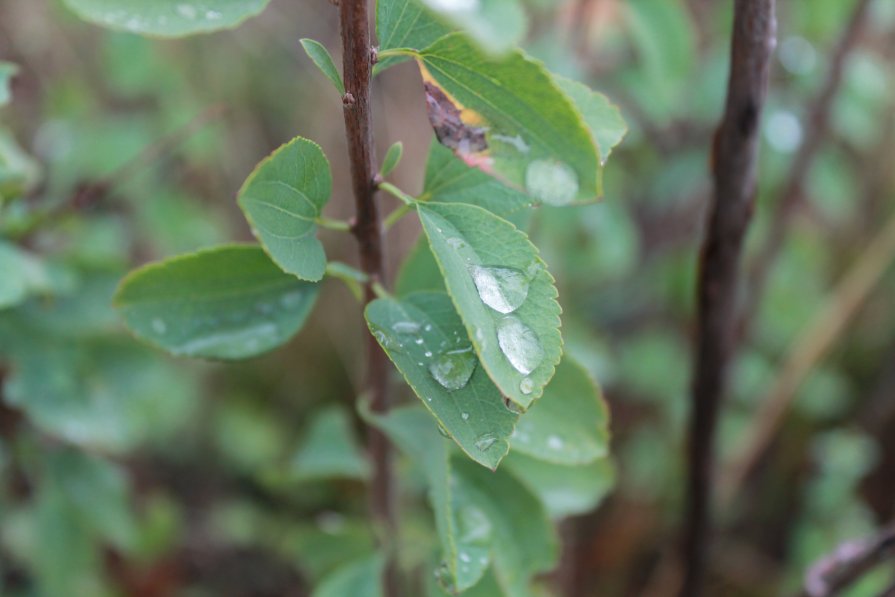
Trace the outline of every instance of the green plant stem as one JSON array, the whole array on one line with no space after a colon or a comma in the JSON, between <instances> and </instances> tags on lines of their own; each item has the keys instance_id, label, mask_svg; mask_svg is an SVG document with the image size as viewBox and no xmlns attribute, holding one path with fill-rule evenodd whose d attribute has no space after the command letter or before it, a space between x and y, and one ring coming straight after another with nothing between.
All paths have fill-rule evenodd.
<instances>
[{"instance_id":1,"label":"green plant stem","mask_svg":"<svg viewBox=\"0 0 895 597\"><path fill-rule=\"evenodd\" d=\"M413 206L405 204L391 212L384 220L383 224L384 230L388 231L396 223L411 211L412 207Z\"/></svg>"},{"instance_id":2,"label":"green plant stem","mask_svg":"<svg viewBox=\"0 0 895 597\"><path fill-rule=\"evenodd\" d=\"M383 283L385 278L381 221L375 196L376 188L373 165L372 119L370 97L373 61L367 0L342 0L339 4L341 37L343 53L343 78L346 90L342 101L356 214L352 231L359 244L361 268L369 278L364 287L364 302L368 303L376 297L374 285ZM384 597L397 597L399 584L392 543L397 536L391 447L386 435L370 425L367 430L369 452L372 465L370 488L370 506L372 517L383 542L387 558L382 586ZM375 414L384 415L389 409L388 381L389 375L389 359L369 332L366 336L367 365L365 391L370 396L370 408Z\"/></svg>"},{"instance_id":3,"label":"green plant stem","mask_svg":"<svg viewBox=\"0 0 895 597\"><path fill-rule=\"evenodd\" d=\"M324 228L337 231L348 232L351 230L351 224L346 221L336 219L332 219L324 217L319 217L314 220L316 224Z\"/></svg>"},{"instance_id":4,"label":"green plant stem","mask_svg":"<svg viewBox=\"0 0 895 597\"><path fill-rule=\"evenodd\" d=\"M387 182L379 182L378 188L390 194L405 203L406 205L411 206L415 203L415 199L392 184Z\"/></svg>"}]
</instances>

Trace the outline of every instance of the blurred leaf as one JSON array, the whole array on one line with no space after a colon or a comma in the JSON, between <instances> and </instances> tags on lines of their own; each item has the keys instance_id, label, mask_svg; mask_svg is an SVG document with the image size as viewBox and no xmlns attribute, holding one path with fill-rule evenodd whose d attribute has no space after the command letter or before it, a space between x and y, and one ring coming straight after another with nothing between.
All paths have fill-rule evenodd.
<instances>
[{"instance_id":1,"label":"blurred leaf","mask_svg":"<svg viewBox=\"0 0 895 597\"><path fill-rule=\"evenodd\" d=\"M485 369L504 395L524 409L542 394L544 386L549 382L561 357L560 312L554 280L526 235L511 224L474 205L421 203L418 212L431 248L445 277L446 285Z\"/></svg>"},{"instance_id":2,"label":"blurred leaf","mask_svg":"<svg viewBox=\"0 0 895 597\"><path fill-rule=\"evenodd\" d=\"M276 462L281 462L285 455L285 439L288 433L283 419L256 401L235 396L217 408L214 414L214 431L217 450L223 455L226 462L241 472L248 474L256 474L269 468Z\"/></svg>"},{"instance_id":3,"label":"blurred leaf","mask_svg":"<svg viewBox=\"0 0 895 597\"><path fill-rule=\"evenodd\" d=\"M480 170L467 165L464 161L454 155L450 149L433 140L426 165L424 188L421 198L432 202L465 203L477 205L516 224L521 222L525 219L524 209L532 206L532 200L525 193L507 186Z\"/></svg>"},{"instance_id":4,"label":"blurred leaf","mask_svg":"<svg viewBox=\"0 0 895 597\"><path fill-rule=\"evenodd\" d=\"M0 126L0 208L4 200L15 198L25 193L33 187L39 179L40 169L38 165L18 144L10 133Z\"/></svg>"},{"instance_id":5,"label":"blurred leaf","mask_svg":"<svg viewBox=\"0 0 895 597\"><path fill-rule=\"evenodd\" d=\"M0 108L10 102L11 96L10 84L12 79L18 72L18 66L12 63L0 60Z\"/></svg>"},{"instance_id":6,"label":"blurred leaf","mask_svg":"<svg viewBox=\"0 0 895 597\"><path fill-rule=\"evenodd\" d=\"M548 71L539 63L516 51L500 59L493 59L483 54L461 35L453 34L441 38L430 46L416 53L426 89L429 118L441 143L449 147L466 162L519 188L525 188L532 197L552 205L564 205L577 200L592 200L601 194L599 175L600 166L595 143L576 108L557 86Z\"/></svg>"},{"instance_id":7,"label":"blurred leaf","mask_svg":"<svg viewBox=\"0 0 895 597\"><path fill-rule=\"evenodd\" d=\"M585 465L572 466L552 463L530 457L514 451L507 458L504 465L530 489L540 499L550 516L554 519L583 514L592 511L610 491L615 483L615 471L611 461L605 458Z\"/></svg>"},{"instance_id":8,"label":"blurred leaf","mask_svg":"<svg viewBox=\"0 0 895 597\"><path fill-rule=\"evenodd\" d=\"M401 299L377 299L366 308L366 318L371 331L417 395L448 435L476 462L494 469L509 449L508 439L518 416L505 407L502 396L478 362L464 328L448 296L440 293L415 293Z\"/></svg>"},{"instance_id":9,"label":"blurred leaf","mask_svg":"<svg viewBox=\"0 0 895 597\"><path fill-rule=\"evenodd\" d=\"M295 558L304 572L314 580L331 573L347 561L362 557L375 548L373 537L368 521L364 520L347 518L335 512L326 511L317 515L315 524L304 524L291 528L283 541L281 548L289 558Z\"/></svg>"},{"instance_id":10,"label":"blurred leaf","mask_svg":"<svg viewBox=\"0 0 895 597\"><path fill-rule=\"evenodd\" d=\"M331 195L332 181L329 163L318 145L309 140L297 137L274 152L257 166L239 191L238 202L252 227L253 232L276 263L285 271L305 280L318 281L324 276L326 260L322 244L316 237L316 221Z\"/></svg>"},{"instance_id":11,"label":"blurred leaf","mask_svg":"<svg viewBox=\"0 0 895 597\"><path fill-rule=\"evenodd\" d=\"M461 594L465 597L503 597L506 595L497 582L492 571L488 571L483 577L481 581ZM427 577L427 597L450 597L455 594L447 591L438 581L434 574Z\"/></svg>"},{"instance_id":12,"label":"blurred leaf","mask_svg":"<svg viewBox=\"0 0 895 597\"><path fill-rule=\"evenodd\" d=\"M421 0L376 0L376 36L379 41L379 51L403 48L423 49L450 31L448 27L430 14L423 6ZM405 56L390 56L381 58L374 68L375 74L409 58Z\"/></svg>"},{"instance_id":13,"label":"blurred leaf","mask_svg":"<svg viewBox=\"0 0 895 597\"><path fill-rule=\"evenodd\" d=\"M400 162L403 152L403 144L399 141L392 144L387 151L380 170L380 175L384 177L388 176Z\"/></svg>"},{"instance_id":14,"label":"blurred leaf","mask_svg":"<svg viewBox=\"0 0 895 597\"><path fill-rule=\"evenodd\" d=\"M414 292L424 291L445 292L444 280L426 239L423 235L417 241L413 247L406 255L397 275L396 292L398 296L405 296Z\"/></svg>"},{"instance_id":15,"label":"blurred leaf","mask_svg":"<svg viewBox=\"0 0 895 597\"><path fill-rule=\"evenodd\" d=\"M345 88L340 74L334 63L332 58L326 47L319 42L312 39L304 38L299 41L307 54L318 68L332 83L341 96L345 94Z\"/></svg>"},{"instance_id":16,"label":"blurred leaf","mask_svg":"<svg viewBox=\"0 0 895 597\"><path fill-rule=\"evenodd\" d=\"M405 407L391 410L387 415L373 418L373 422L385 431L393 442L426 473L429 483L429 497L435 517L436 527L441 544L442 562L437 571L441 583L450 588L452 593L462 592L476 584L482 577L490 560L489 553L491 534L490 524L482 512L471 505L461 503L453 497L448 445L430 416L420 407Z\"/></svg>"},{"instance_id":17,"label":"blurred leaf","mask_svg":"<svg viewBox=\"0 0 895 597\"><path fill-rule=\"evenodd\" d=\"M519 420L511 440L512 450L543 461L566 465L577 465L590 463L607 455L609 446L609 416L608 409L596 385L584 368L570 357L566 356L556 369L554 377L544 390L543 396Z\"/></svg>"},{"instance_id":18,"label":"blurred leaf","mask_svg":"<svg viewBox=\"0 0 895 597\"><path fill-rule=\"evenodd\" d=\"M311 597L382 597L382 576L384 568L384 556L377 554L347 565L343 566L325 578L313 592Z\"/></svg>"},{"instance_id":19,"label":"blurred leaf","mask_svg":"<svg viewBox=\"0 0 895 597\"><path fill-rule=\"evenodd\" d=\"M601 163L605 163L614 147L621 142L627 131L627 126L618 107L610 102L606 96L593 90L581 83L554 74L554 80L559 88L571 99L580 112L591 133L599 151Z\"/></svg>"},{"instance_id":20,"label":"blurred leaf","mask_svg":"<svg viewBox=\"0 0 895 597\"><path fill-rule=\"evenodd\" d=\"M0 240L0 309L8 308L22 303L30 294L43 292L50 288L49 274L40 260L13 245Z\"/></svg>"},{"instance_id":21,"label":"blurred leaf","mask_svg":"<svg viewBox=\"0 0 895 597\"><path fill-rule=\"evenodd\" d=\"M485 51L492 54L504 53L511 50L522 40L527 28L527 18L518 0L421 0L423 4L435 14L441 17L455 28L460 30Z\"/></svg>"},{"instance_id":22,"label":"blurred leaf","mask_svg":"<svg viewBox=\"0 0 895 597\"><path fill-rule=\"evenodd\" d=\"M302 480L340 478L364 480L369 476L369 466L351 429L350 421L344 411L337 407L330 407L315 416L304 440L292 458L291 467L294 476Z\"/></svg>"},{"instance_id":23,"label":"blurred leaf","mask_svg":"<svg viewBox=\"0 0 895 597\"><path fill-rule=\"evenodd\" d=\"M142 0L64 0L65 4L83 19L109 28L160 37L177 37L234 28L248 18L259 14L270 0L153 0L149 2Z\"/></svg>"},{"instance_id":24,"label":"blurred leaf","mask_svg":"<svg viewBox=\"0 0 895 597\"><path fill-rule=\"evenodd\" d=\"M317 285L299 281L279 270L257 245L229 245L181 256L137 269L124 279L115 297L115 303L129 328L140 338L175 355L227 359L239 359L261 354L286 342L301 328L313 305L318 291Z\"/></svg>"},{"instance_id":25,"label":"blurred leaf","mask_svg":"<svg viewBox=\"0 0 895 597\"><path fill-rule=\"evenodd\" d=\"M545 511L539 500L519 481L502 468L493 473L456 457L452 461L456 475L456 494L461 501L473 505L483 513L493 529L492 552L495 574L500 585L508 595L531 595L529 586L533 577L554 567L558 559L558 539Z\"/></svg>"}]
</instances>

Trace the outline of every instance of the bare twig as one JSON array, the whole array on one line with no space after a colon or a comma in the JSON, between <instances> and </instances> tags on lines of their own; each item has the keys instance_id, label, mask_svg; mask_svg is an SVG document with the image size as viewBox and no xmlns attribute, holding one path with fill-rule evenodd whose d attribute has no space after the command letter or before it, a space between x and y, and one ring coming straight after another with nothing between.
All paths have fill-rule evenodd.
<instances>
[{"instance_id":1,"label":"bare twig","mask_svg":"<svg viewBox=\"0 0 895 597\"><path fill-rule=\"evenodd\" d=\"M734 7L731 66L725 109L713 146L713 175L714 191L701 258L697 294L698 324L694 363L694 375L688 449L689 461L683 549L685 572L681 596L697 597L703 593L706 573L706 560L711 503L714 439L717 416L725 389L728 363L732 353L740 255L743 241L753 209L756 181L759 122L767 92L771 57L775 44L776 25L774 0L736 0Z\"/></svg>"},{"instance_id":2,"label":"bare twig","mask_svg":"<svg viewBox=\"0 0 895 597\"><path fill-rule=\"evenodd\" d=\"M803 186L815 157L821 148L828 131L830 114L833 102L840 87L846 61L861 35L871 0L858 0L847 26L833 51L827 76L810 107L803 127L804 137L794 158L786 178L772 204L776 212L772 219L766 239L750 267L747 288L748 293L741 320L745 331L757 311L763 296L772 265L782 248L787 232L801 199Z\"/></svg>"},{"instance_id":3,"label":"bare twig","mask_svg":"<svg viewBox=\"0 0 895 597\"><path fill-rule=\"evenodd\" d=\"M356 208L356 217L352 230L359 244L361 268L369 276L365 286L365 304L375 299L374 285L384 283L384 263L382 247L382 225L375 197L376 185L374 180L372 122L370 96L373 60L367 4L366 0L341 0L339 4L343 61L343 75L346 91L343 98L344 114L353 190ZM395 536L394 502L390 445L384 434L371 426L368 430L368 446L373 465L370 502L372 516L387 541ZM386 356L372 336L368 333L366 338L367 368L366 390L372 411L380 414L388 411L388 364ZM392 546L385 545L389 555L384 582L384 595L392 597L398 593L397 578Z\"/></svg>"},{"instance_id":4,"label":"bare twig","mask_svg":"<svg viewBox=\"0 0 895 597\"><path fill-rule=\"evenodd\" d=\"M800 597L832 597L839 594L884 560L895 552L895 526L890 525L874 537L848 541L838 546L835 550L818 561L808 570Z\"/></svg>"},{"instance_id":5,"label":"bare twig","mask_svg":"<svg viewBox=\"0 0 895 597\"><path fill-rule=\"evenodd\" d=\"M895 215L888 222L872 241L847 274L826 303L813 318L806 329L796 340L786 360L746 434L742 455L731 469L731 477L725 487L724 496L733 496L769 444L796 394L797 389L814 366L827 352L895 259Z\"/></svg>"}]
</instances>

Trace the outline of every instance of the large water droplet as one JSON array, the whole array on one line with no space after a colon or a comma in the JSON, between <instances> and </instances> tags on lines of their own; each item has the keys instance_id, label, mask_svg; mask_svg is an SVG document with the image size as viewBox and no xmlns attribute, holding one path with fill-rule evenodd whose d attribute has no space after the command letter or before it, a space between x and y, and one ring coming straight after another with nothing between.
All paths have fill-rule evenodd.
<instances>
[{"instance_id":1,"label":"large water droplet","mask_svg":"<svg viewBox=\"0 0 895 597\"><path fill-rule=\"evenodd\" d=\"M394 332L400 334L413 334L417 333L420 329L420 324L412 321L400 321L394 323L391 327Z\"/></svg>"},{"instance_id":2,"label":"large water droplet","mask_svg":"<svg viewBox=\"0 0 895 597\"><path fill-rule=\"evenodd\" d=\"M489 449L494 445L497 440L494 434L489 433L485 433L478 437L474 442L475 447L480 450L485 451Z\"/></svg>"},{"instance_id":3,"label":"large water droplet","mask_svg":"<svg viewBox=\"0 0 895 597\"><path fill-rule=\"evenodd\" d=\"M477 360L471 346L463 349L449 351L441 354L429 365L429 370L434 379L442 386L449 391L458 390L466 386L476 367Z\"/></svg>"},{"instance_id":4,"label":"large water droplet","mask_svg":"<svg viewBox=\"0 0 895 597\"><path fill-rule=\"evenodd\" d=\"M470 266L469 271L481 300L492 309L505 314L513 312L521 306L526 299L529 289L529 282L524 273L516 269L504 267Z\"/></svg>"},{"instance_id":5,"label":"large water droplet","mask_svg":"<svg viewBox=\"0 0 895 597\"><path fill-rule=\"evenodd\" d=\"M525 175L525 185L528 192L534 197L548 204L558 206L566 205L573 201L578 191L579 186L577 176L574 170L565 163L551 160L535 160L528 165Z\"/></svg>"},{"instance_id":6,"label":"large water droplet","mask_svg":"<svg viewBox=\"0 0 895 597\"><path fill-rule=\"evenodd\" d=\"M504 317L498 324L497 333L499 347L514 368L522 374L528 375L540 364L544 357L544 352L536 333L516 316Z\"/></svg>"}]
</instances>

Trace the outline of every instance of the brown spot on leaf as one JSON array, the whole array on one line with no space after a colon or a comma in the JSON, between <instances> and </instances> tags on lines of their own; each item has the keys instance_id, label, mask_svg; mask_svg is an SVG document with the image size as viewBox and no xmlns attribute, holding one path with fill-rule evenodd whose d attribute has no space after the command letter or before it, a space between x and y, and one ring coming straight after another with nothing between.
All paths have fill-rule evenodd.
<instances>
[{"instance_id":1,"label":"brown spot on leaf","mask_svg":"<svg viewBox=\"0 0 895 597\"><path fill-rule=\"evenodd\" d=\"M462 156L485 151L488 147L485 135L486 128L472 126L464 122L461 117L461 111L452 101L443 90L430 81L424 81L428 117L438 139L440 143L452 149Z\"/></svg>"}]
</instances>

